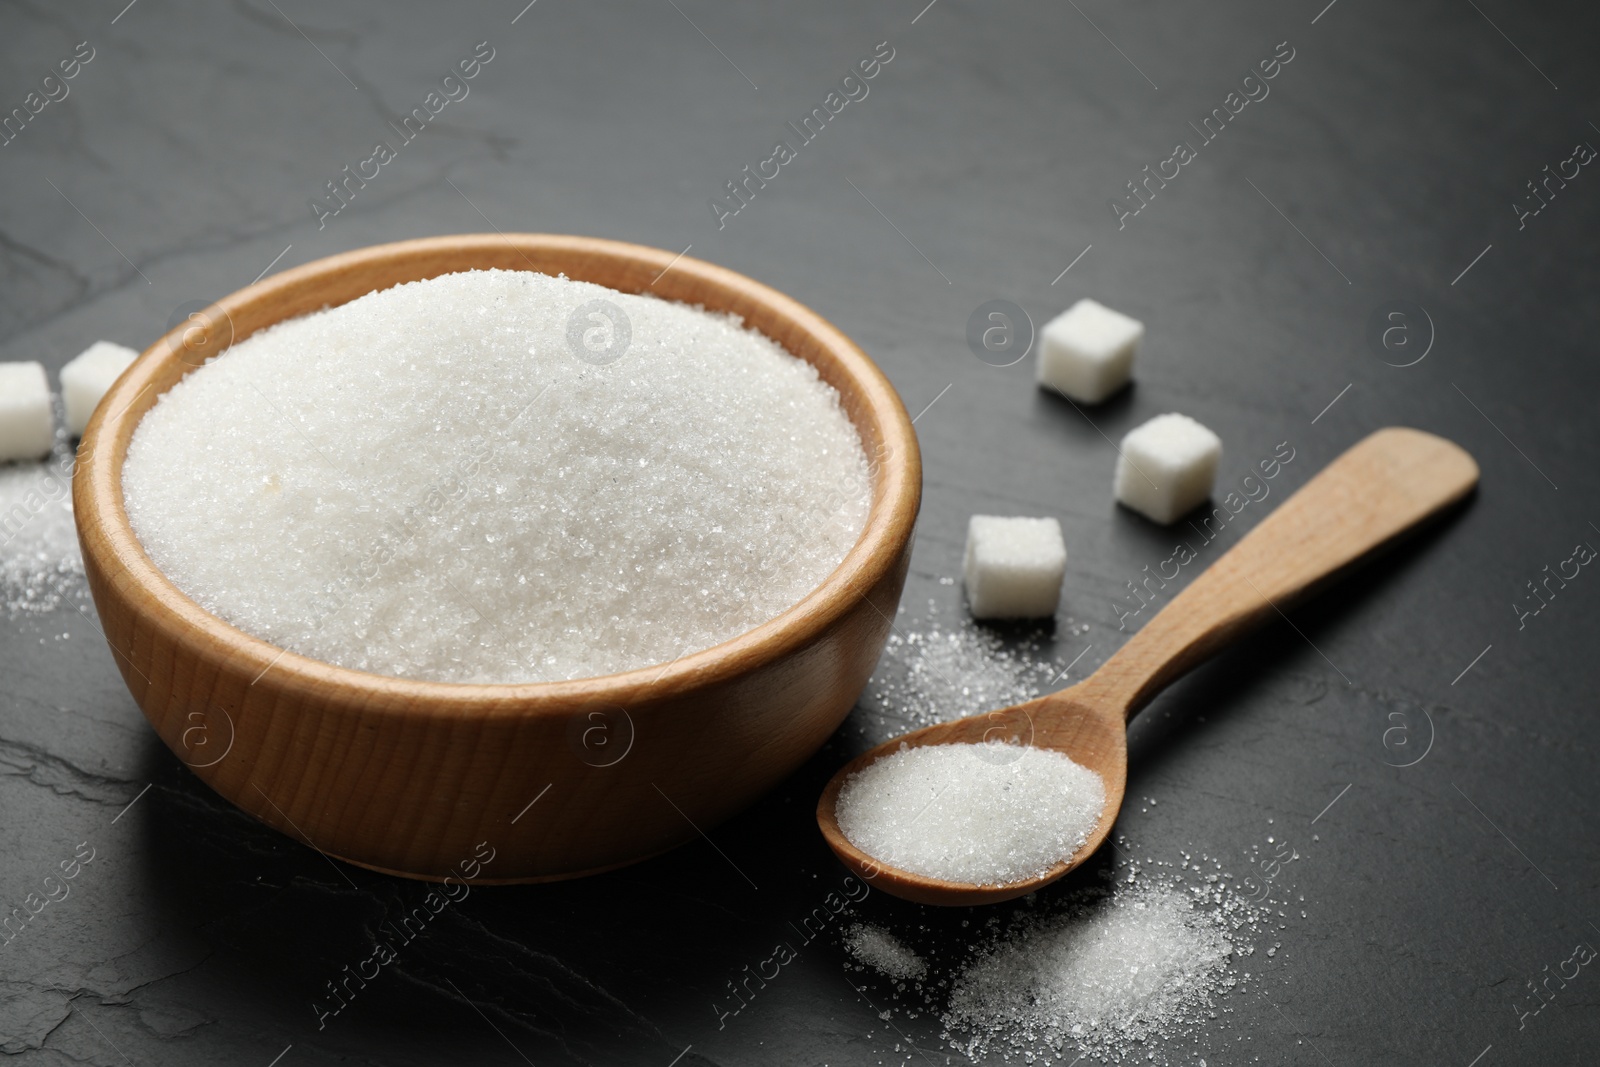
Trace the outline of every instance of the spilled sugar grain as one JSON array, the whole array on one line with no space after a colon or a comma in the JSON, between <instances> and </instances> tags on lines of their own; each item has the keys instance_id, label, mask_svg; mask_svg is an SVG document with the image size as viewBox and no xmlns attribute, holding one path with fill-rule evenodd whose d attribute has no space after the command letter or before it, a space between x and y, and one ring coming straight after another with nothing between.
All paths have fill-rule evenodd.
<instances>
[{"instance_id":1,"label":"spilled sugar grain","mask_svg":"<svg viewBox=\"0 0 1600 1067\"><path fill-rule=\"evenodd\" d=\"M857 541L871 503L870 473L856 430L814 368L730 317L530 271L471 271L398 286L258 332L180 381L143 417L122 471L129 519L155 564L200 605L258 637L330 663L382 674L449 682L530 682L587 677L664 663L744 633L794 605L827 577ZM617 359L599 366L571 348L572 329L604 319L579 313L594 300L608 301L629 319L631 340Z\"/></svg>"},{"instance_id":2,"label":"spilled sugar grain","mask_svg":"<svg viewBox=\"0 0 1600 1067\"><path fill-rule=\"evenodd\" d=\"M952 1052L979 1062L1016 1062L1064 1067L1074 1063L1150 1064L1154 1067L1194 1067L1221 1050L1250 1042L1254 1035L1236 1025L1234 998L1269 981L1284 965L1281 942L1271 942L1296 916L1305 919L1304 900L1263 875L1259 857L1246 849L1245 875L1232 873L1216 858L1183 854L1180 860L1137 859L1138 845L1119 837L1096 884L1040 894L948 924L927 917L913 926L884 930L926 961L928 971L914 982L896 981L868 992L891 1028L884 1035L897 1043L906 1032L891 1021L897 1011L909 1022L931 1013L942 1022L941 1038ZM925 1061L908 1054L904 1067Z\"/></svg>"},{"instance_id":3,"label":"spilled sugar grain","mask_svg":"<svg viewBox=\"0 0 1600 1067\"><path fill-rule=\"evenodd\" d=\"M64 603L81 598L85 594L84 571L73 516L70 487L74 455L65 439L60 435L50 458L42 463L0 464L0 603L8 617L51 612Z\"/></svg>"},{"instance_id":4,"label":"spilled sugar grain","mask_svg":"<svg viewBox=\"0 0 1600 1067\"><path fill-rule=\"evenodd\" d=\"M991 1050L1050 1052L1076 1047L1086 1056L1112 1062L1156 1059L1151 1042L1178 1039L1213 1015L1216 1000L1240 982L1227 968L1237 952L1227 913L1205 907L1176 886L1149 884L1126 887L1093 898L1076 900L1058 915L1025 917L966 966L954 979L944 1021L956 1045L977 1059Z\"/></svg>"},{"instance_id":5,"label":"spilled sugar grain","mask_svg":"<svg viewBox=\"0 0 1600 1067\"><path fill-rule=\"evenodd\" d=\"M922 958L887 931L880 927L858 922L847 929L843 936L844 947L859 963L891 978L906 980L919 979L927 973L927 964Z\"/></svg>"},{"instance_id":6,"label":"spilled sugar grain","mask_svg":"<svg viewBox=\"0 0 1600 1067\"><path fill-rule=\"evenodd\" d=\"M836 816L840 830L854 845L886 865L925 876L978 885L1004 885L1037 877L1076 851L1097 824L1106 799L1100 776L1057 751L997 742L906 747L878 759L847 779L837 797Z\"/></svg>"},{"instance_id":7,"label":"spilled sugar grain","mask_svg":"<svg viewBox=\"0 0 1600 1067\"><path fill-rule=\"evenodd\" d=\"M1050 689L1064 667L1048 657L1038 634L1008 643L992 631L963 619L947 629L936 620L926 630L890 633L879 667L862 698L863 709L886 720L882 739L910 730L1024 702Z\"/></svg>"}]
</instances>

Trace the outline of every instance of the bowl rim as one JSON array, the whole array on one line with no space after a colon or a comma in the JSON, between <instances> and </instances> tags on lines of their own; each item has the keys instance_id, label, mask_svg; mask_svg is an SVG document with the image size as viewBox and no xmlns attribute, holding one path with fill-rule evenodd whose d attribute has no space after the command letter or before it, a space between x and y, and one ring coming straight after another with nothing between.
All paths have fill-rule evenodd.
<instances>
[{"instance_id":1,"label":"bowl rim","mask_svg":"<svg viewBox=\"0 0 1600 1067\"><path fill-rule=\"evenodd\" d=\"M899 397L883 372L842 331L796 300L739 273L684 254L608 239L556 234L498 232L427 237L374 245L320 258L256 282L209 305L231 319L232 311L296 291L322 277L406 258L512 247L580 258L585 254L633 262L658 279L670 270L698 280L716 292L737 291L762 304L828 350L853 385L862 415L875 423L885 457L873 474L873 500L860 536L842 560L817 586L785 611L717 645L629 671L561 681L501 683L461 683L396 677L339 666L278 646L245 631L198 605L154 564L135 535L124 504L121 471L134 430L165 389L150 395L156 374L179 356L186 324L180 322L140 354L100 402L81 440L73 482L75 521L84 554L103 567L105 581L125 586L122 596L143 601L136 622L161 626L179 640L199 634L227 659L277 677L274 683L316 691L325 702L341 696L362 700L367 713L386 711L409 718L452 717L464 712L519 717L544 711L565 715L575 703L626 706L648 694L652 704L731 680L751 669L787 656L820 638L861 599L884 614L868 597L910 545L920 504L922 461L913 425ZM866 451L872 451L860 421L850 417Z\"/></svg>"}]
</instances>

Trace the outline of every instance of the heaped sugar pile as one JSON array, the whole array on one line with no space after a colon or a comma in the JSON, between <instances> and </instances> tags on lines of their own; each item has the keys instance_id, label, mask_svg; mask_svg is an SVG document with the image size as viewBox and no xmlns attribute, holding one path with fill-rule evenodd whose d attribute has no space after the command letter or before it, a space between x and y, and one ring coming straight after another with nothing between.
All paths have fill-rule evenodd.
<instances>
[{"instance_id":1,"label":"heaped sugar pile","mask_svg":"<svg viewBox=\"0 0 1600 1067\"><path fill-rule=\"evenodd\" d=\"M1198 906L1176 886L1147 883L1076 901L1059 915L1023 917L1011 931L981 953L956 976L943 1020L951 1039L976 1060L993 1048L1034 1056L1075 1047L1093 1058L1111 1062L1155 1060L1157 1054L1147 1044L1157 1039L1188 1037L1211 1012L1215 998L1238 982L1226 969L1234 953L1227 914Z\"/></svg>"},{"instance_id":2,"label":"heaped sugar pile","mask_svg":"<svg viewBox=\"0 0 1600 1067\"><path fill-rule=\"evenodd\" d=\"M835 804L840 831L858 848L890 867L950 881L999 886L1035 877L1074 853L1098 822L1105 800L1104 784L1096 773L1053 750L993 742L906 747L880 758L847 779Z\"/></svg>"},{"instance_id":3,"label":"heaped sugar pile","mask_svg":"<svg viewBox=\"0 0 1600 1067\"><path fill-rule=\"evenodd\" d=\"M748 631L800 601L840 563L862 530L872 497L865 455L834 391L806 364L727 316L531 272L473 271L400 286L254 334L177 384L147 413L134 435L123 472L125 499L135 531L157 566L199 604L249 633L314 658L381 674L454 682L522 682L586 677L666 662ZM595 299L608 301L626 316L626 326L579 310ZM607 361L586 359L568 340L594 332Z\"/></svg>"},{"instance_id":4,"label":"heaped sugar pile","mask_svg":"<svg viewBox=\"0 0 1600 1067\"><path fill-rule=\"evenodd\" d=\"M46 461L38 463L0 464L0 601L7 615L46 612L84 591L84 572L73 516L70 491L73 457L63 438L58 438L54 451Z\"/></svg>"},{"instance_id":5,"label":"heaped sugar pile","mask_svg":"<svg viewBox=\"0 0 1600 1067\"><path fill-rule=\"evenodd\" d=\"M845 947L857 961L891 978L906 980L922 978L927 972L927 963L893 935L879 927L863 923L857 923L847 929L843 938Z\"/></svg>"}]
</instances>

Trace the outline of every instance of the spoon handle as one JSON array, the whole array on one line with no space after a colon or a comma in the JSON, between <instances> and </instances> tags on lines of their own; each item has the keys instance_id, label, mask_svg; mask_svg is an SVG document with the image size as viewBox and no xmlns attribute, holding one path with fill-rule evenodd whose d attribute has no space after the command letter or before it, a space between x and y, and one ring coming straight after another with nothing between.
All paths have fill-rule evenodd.
<instances>
[{"instance_id":1,"label":"spoon handle","mask_svg":"<svg viewBox=\"0 0 1600 1067\"><path fill-rule=\"evenodd\" d=\"M1279 616L1289 604L1348 566L1466 496L1477 483L1478 466L1464 450L1443 438L1412 429L1395 427L1376 431L1342 454L1283 503L1172 600L1079 688L1081 694L1107 706L1123 705L1129 718L1166 686L1252 628Z\"/></svg>"}]
</instances>

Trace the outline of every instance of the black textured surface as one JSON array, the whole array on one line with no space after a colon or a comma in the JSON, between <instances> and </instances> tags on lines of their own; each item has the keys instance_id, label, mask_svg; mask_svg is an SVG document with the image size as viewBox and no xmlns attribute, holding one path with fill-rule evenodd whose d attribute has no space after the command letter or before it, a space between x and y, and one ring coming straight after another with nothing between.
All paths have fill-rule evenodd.
<instances>
[{"instance_id":1,"label":"black textured surface","mask_svg":"<svg viewBox=\"0 0 1600 1067\"><path fill-rule=\"evenodd\" d=\"M1150 415L1178 408L1222 434L1226 486L1285 441L1296 451L1273 491L1288 492L1365 432L1398 422L1463 443L1483 465L1481 492L1457 518L1175 686L1134 727L1129 798L1119 829L1148 860L1206 851L1240 870L1270 832L1301 850L1285 877L1303 904L1264 983L1230 1001L1226 1027L1196 1033L1207 1064L1595 1063L1600 975L1585 967L1535 1016L1528 986L1600 936L1594 653L1600 580L1585 568L1535 616L1524 585L1600 536L1595 461L1600 177L1587 165L1521 226L1513 204L1580 142L1598 143L1592 6L1495 1L993 4L534 3L312 5L304 1L4 3L0 13L0 107L8 111L84 39L95 57L0 153L0 358L60 363L97 337L146 346L179 308L243 287L259 272L398 237L494 229L594 234L683 250L777 286L837 323L880 362L920 421L927 489L903 625L958 615L964 522L972 512L1060 515L1071 552L1062 611L1091 628L1048 635L1055 656L1092 669L1116 648L1122 583L1169 556L1175 537L1112 506L1113 440ZM378 925L422 900L422 886L341 867L241 816L199 784L147 729L94 629L68 607L52 617L0 620L0 902L9 911L86 841L94 861L0 953L0 1048L27 1064L598 1063L943 1063L956 1060L931 1016L878 1018L888 988L844 966L833 932L812 942L741 1013L718 1020L727 986L844 881L811 820L819 785L881 722L862 712L791 782L704 841L616 874L548 887L482 889L445 911L321 1031L312 1007L326 981L368 956ZM1135 389L1084 414L1033 387L1031 360L1001 370L974 359L963 338L969 313L990 298L1018 302L1040 323L1080 295L1094 295L1148 323ZM707 202L886 40L894 57L826 129L721 229ZM495 58L321 230L308 204L484 40ZM854 909L940 959L960 958L963 919L872 895ZM1425 308L1435 336L1423 362L1401 369L1366 339L1370 319L1406 300ZM1107 202L1181 140L1198 155L1123 228ZM1294 56L1211 144L1191 129L1283 43ZM1212 558L1267 510L1252 504L1200 558Z\"/></svg>"}]
</instances>

